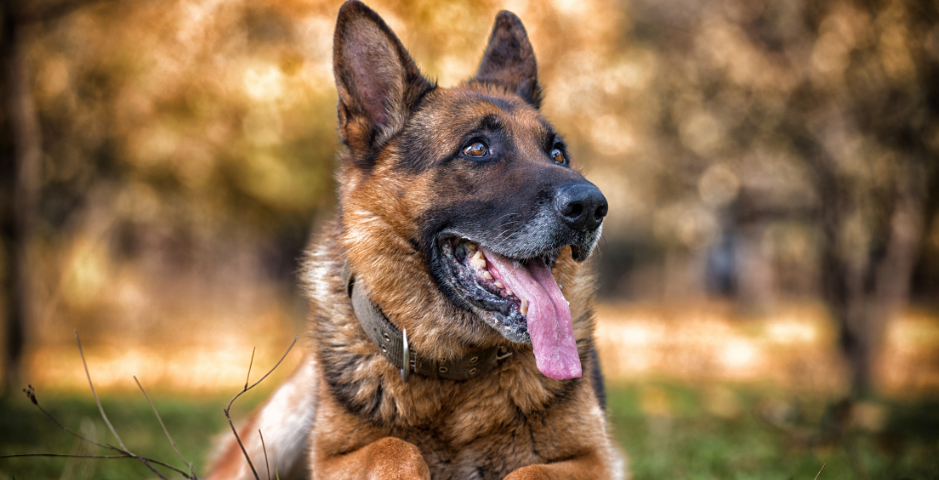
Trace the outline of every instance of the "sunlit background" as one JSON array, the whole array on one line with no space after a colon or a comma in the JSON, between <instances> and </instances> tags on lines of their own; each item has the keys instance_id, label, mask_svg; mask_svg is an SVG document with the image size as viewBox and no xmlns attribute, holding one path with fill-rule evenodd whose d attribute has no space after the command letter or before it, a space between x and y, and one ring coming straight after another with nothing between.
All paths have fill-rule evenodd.
<instances>
[{"instance_id":1,"label":"sunlit background","mask_svg":"<svg viewBox=\"0 0 939 480\"><path fill-rule=\"evenodd\" d=\"M598 346L608 384L614 432L632 459L636 478L809 478L827 463L819 478L933 478L939 456L939 10L937 1L677 0L429 1L369 1L402 40L425 73L449 87L473 75L496 13L507 8L522 17L535 50L546 99L543 110L571 144L573 160L609 199L610 211L593 268L599 273ZM225 423L220 408L243 386L253 347L257 372L268 369L305 325L306 306L297 288L298 257L335 210L336 94L331 71L333 27L340 2L276 0L23 0L3 2L0 212L4 393L0 408L0 454L79 451L67 433L51 429L18 390L29 383L81 432L106 432L94 409L73 333L77 328L97 391L127 411L124 428L142 436L140 454L163 451L161 432L142 407L133 376L171 405L195 450L191 454L204 471L207 440ZM151 474L101 460L0 459L0 478L126 478ZM272 388L300 359L297 348L262 390Z\"/></svg>"}]
</instances>

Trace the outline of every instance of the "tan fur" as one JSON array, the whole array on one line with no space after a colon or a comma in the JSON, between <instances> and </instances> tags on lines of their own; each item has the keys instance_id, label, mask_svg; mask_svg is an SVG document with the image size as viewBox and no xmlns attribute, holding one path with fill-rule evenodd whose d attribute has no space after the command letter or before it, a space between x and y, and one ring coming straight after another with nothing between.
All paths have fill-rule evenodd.
<instances>
[{"instance_id":1,"label":"tan fur","mask_svg":"<svg viewBox=\"0 0 939 480\"><path fill-rule=\"evenodd\" d=\"M254 465L263 465L254 433L260 427L269 443L304 427L309 437L304 448L278 443L289 451L277 451L281 478L380 478L449 479L496 478L527 479L622 478L626 468L608 433L607 420L588 377L561 381L547 378L537 369L531 345L512 343L466 309L454 305L438 287L418 246L425 220L437 211L470 198L482 201L518 190L545 172L543 147L537 142L547 125L537 110L540 94L527 37L514 16L500 15L493 38L522 38L527 49L516 60L516 71L505 72L481 67L480 77L453 89L438 88L413 76L421 75L398 40L372 11L358 2L347 2L340 13L336 36L336 74L340 97L340 132L348 148L340 162L340 211L337 219L316 242L304 264L303 280L310 300L309 353L298 374L292 376L242 429ZM340 274L346 261L373 301L397 328L407 330L411 348L427 358L446 360L478 348L503 345L515 353L495 370L465 382L412 375L405 383L397 370L366 337L353 311ZM519 157L490 179L469 166L455 163L444 177L434 165L401 166L412 153L400 133L406 130L422 135L423 158L440 158L461 147L460 129L486 115L497 116L513 139ZM584 372L593 371L593 276L572 259L570 247L563 248L552 272L570 303L575 337ZM250 478L251 473L233 440L228 442L208 479ZM364 57L358 42L375 46ZM374 103L375 92L388 97ZM467 191L470 179L476 187Z\"/></svg>"}]
</instances>

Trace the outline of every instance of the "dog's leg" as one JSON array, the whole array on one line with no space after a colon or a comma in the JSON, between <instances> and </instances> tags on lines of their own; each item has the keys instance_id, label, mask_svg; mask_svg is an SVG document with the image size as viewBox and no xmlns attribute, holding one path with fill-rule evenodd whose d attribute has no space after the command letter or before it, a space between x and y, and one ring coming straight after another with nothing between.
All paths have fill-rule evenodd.
<instances>
[{"instance_id":1,"label":"dog's leg","mask_svg":"<svg viewBox=\"0 0 939 480\"><path fill-rule=\"evenodd\" d=\"M314 365L308 356L301 363L296 370L259 408L255 410L239 429L239 435L261 480L268 479L264 452L258 430L263 434L269 462L271 480L278 476L282 480L297 480L310 478L306 464L309 434L315 416L317 384ZM254 479L253 474L234 436L229 431L221 444L207 480Z\"/></svg>"},{"instance_id":2,"label":"dog's leg","mask_svg":"<svg viewBox=\"0 0 939 480\"><path fill-rule=\"evenodd\" d=\"M406 441L392 437L386 437L369 444L364 447L349 453L321 460L316 467L315 477L320 478L347 480L382 480L386 479L403 480L430 480L429 469L416 446Z\"/></svg>"},{"instance_id":3,"label":"dog's leg","mask_svg":"<svg viewBox=\"0 0 939 480\"><path fill-rule=\"evenodd\" d=\"M555 463L531 465L517 469L504 478L507 480L564 480L587 479L620 479L624 477L625 467L623 460L617 453L611 452L612 458L606 458L599 452L595 450L571 459Z\"/></svg>"}]
</instances>

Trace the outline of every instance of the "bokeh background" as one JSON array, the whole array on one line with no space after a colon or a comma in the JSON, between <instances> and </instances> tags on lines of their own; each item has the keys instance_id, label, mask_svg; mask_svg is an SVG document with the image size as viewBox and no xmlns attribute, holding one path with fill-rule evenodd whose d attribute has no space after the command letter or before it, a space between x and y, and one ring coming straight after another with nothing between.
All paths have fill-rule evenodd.
<instances>
[{"instance_id":1,"label":"bokeh background","mask_svg":"<svg viewBox=\"0 0 939 480\"><path fill-rule=\"evenodd\" d=\"M447 87L473 75L496 13L507 8L522 17L535 49L546 97L543 110L572 144L572 158L611 202L601 245L593 263L599 275L598 343L609 387L613 431L630 458L635 478L813 478L825 464L818 478L934 478L939 472L939 42L939 2L932 0L724 0L380 1L369 2L395 30L425 72ZM224 427L223 405L242 387L253 347L257 349L253 379L271 367L306 321L296 276L303 248L335 211L336 95L331 72L331 38L339 3L310 0L10 0L0 4L3 108L0 112L0 301L4 392L0 400L0 453L100 453L54 426L18 390L31 383L41 404L71 429L112 444L89 391L72 329L79 331L93 380L124 441L132 451L180 465L131 376L144 384L188 460L204 473L210 438ZM0 458L0 478L149 478L153 473L126 460ZM239 419L300 361L298 348L270 378L232 410Z\"/></svg>"}]
</instances>

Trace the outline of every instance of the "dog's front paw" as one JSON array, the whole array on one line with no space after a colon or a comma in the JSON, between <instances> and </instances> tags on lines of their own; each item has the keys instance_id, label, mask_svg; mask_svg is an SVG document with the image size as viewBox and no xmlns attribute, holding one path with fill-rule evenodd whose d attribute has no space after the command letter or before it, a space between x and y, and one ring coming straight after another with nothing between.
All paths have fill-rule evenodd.
<instances>
[{"instance_id":1,"label":"dog's front paw","mask_svg":"<svg viewBox=\"0 0 939 480\"><path fill-rule=\"evenodd\" d=\"M374 443L368 456L366 470L366 478L370 480L385 480L389 479L402 480L430 480L429 469L416 446L404 440L392 437L386 437Z\"/></svg>"},{"instance_id":2,"label":"dog's front paw","mask_svg":"<svg viewBox=\"0 0 939 480\"><path fill-rule=\"evenodd\" d=\"M523 467L515 470L505 477L505 480L549 480L550 478L547 472L547 468L543 465L536 464Z\"/></svg>"}]
</instances>

